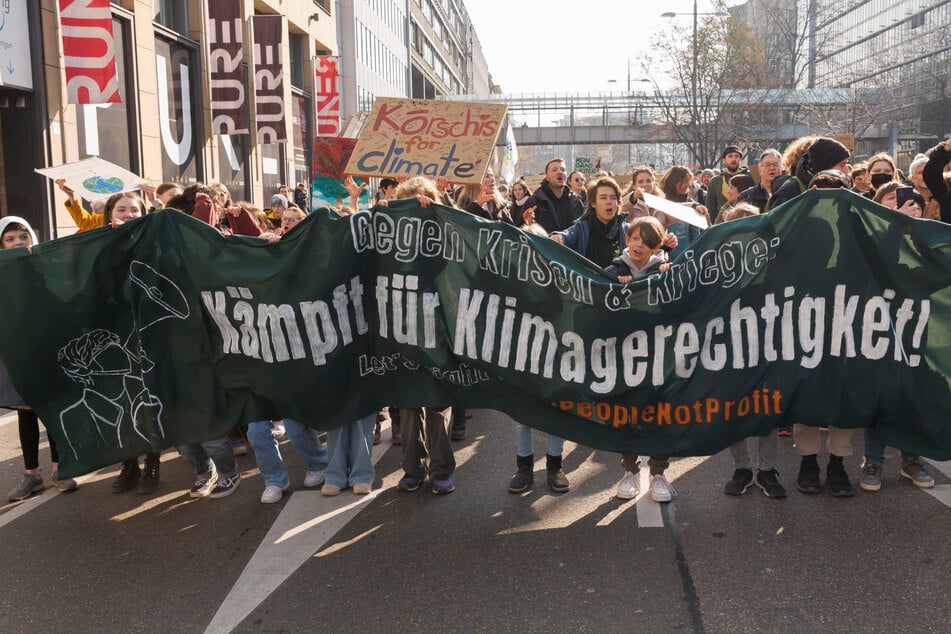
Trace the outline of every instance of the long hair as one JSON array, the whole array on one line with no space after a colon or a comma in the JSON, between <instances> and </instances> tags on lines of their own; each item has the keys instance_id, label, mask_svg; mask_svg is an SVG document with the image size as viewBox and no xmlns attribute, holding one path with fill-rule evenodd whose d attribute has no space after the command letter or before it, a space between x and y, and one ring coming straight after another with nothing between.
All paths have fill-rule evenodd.
<instances>
[{"instance_id":1,"label":"long hair","mask_svg":"<svg viewBox=\"0 0 951 634\"><path fill-rule=\"evenodd\" d=\"M680 195L677 191L677 185L688 178L693 179L693 175L688 167L676 165L668 169L661 178L660 184L660 188L666 198L672 199Z\"/></svg>"}]
</instances>

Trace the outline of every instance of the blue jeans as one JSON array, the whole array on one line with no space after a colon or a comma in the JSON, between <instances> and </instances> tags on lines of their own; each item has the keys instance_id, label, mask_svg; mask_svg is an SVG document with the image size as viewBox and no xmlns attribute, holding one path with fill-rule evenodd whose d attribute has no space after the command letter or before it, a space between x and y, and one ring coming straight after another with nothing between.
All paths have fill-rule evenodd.
<instances>
[{"instance_id":1,"label":"blue jeans","mask_svg":"<svg viewBox=\"0 0 951 634\"><path fill-rule=\"evenodd\" d=\"M515 421L515 436L516 452L517 456L526 456L533 455L533 428ZM564 439L558 437L551 434L547 434L547 455L558 456L562 456L564 444Z\"/></svg>"},{"instance_id":2,"label":"blue jeans","mask_svg":"<svg viewBox=\"0 0 951 634\"><path fill-rule=\"evenodd\" d=\"M873 429L866 427L864 437L864 455L866 463L873 463L883 465L885 461L885 447L878 439ZM916 454L911 454L901 450L901 459L903 463L907 460L919 458Z\"/></svg>"},{"instance_id":3,"label":"blue jeans","mask_svg":"<svg viewBox=\"0 0 951 634\"><path fill-rule=\"evenodd\" d=\"M179 452L194 468L197 475L209 474L214 468L221 477L233 477L238 471L229 437L226 435L221 437L195 444L176 446Z\"/></svg>"},{"instance_id":4,"label":"blue jeans","mask_svg":"<svg viewBox=\"0 0 951 634\"><path fill-rule=\"evenodd\" d=\"M254 451L256 462L267 486L274 485L282 488L290 483L286 466L281 456L277 439L273 438L271 421L266 420L249 423L247 437ZM328 451L320 442L316 430L305 426L291 419L284 419L286 433L293 447L306 463L308 470L315 471L326 469L328 462Z\"/></svg>"},{"instance_id":5,"label":"blue jeans","mask_svg":"<svg viewBox=\"0 0 951 634\"><path fill-rule=\"evenodd\" d=\"M325 474L326 483L342 488L360 483L373 484L375 472L371 457L374 431L376 420L376 412L365 417L329 431L327 436L329 457L329 462Z\"/></svg>"}]
</instances>

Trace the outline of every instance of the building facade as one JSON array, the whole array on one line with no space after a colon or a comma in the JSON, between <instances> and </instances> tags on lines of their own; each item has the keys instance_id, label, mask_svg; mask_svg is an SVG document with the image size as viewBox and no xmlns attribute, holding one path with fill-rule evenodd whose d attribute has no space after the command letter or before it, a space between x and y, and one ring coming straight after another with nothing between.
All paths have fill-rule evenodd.
<instances>
[{"instance_id":1,"label":"building facade","mask_svg":"<svg viewBox=\"0 0 951 634\"><path fill-rule=\"evenodd\" d=\"M854 88L860 93L872 94L880 110L877 114L878 124L870 127L866 140L858 139L856 153L866 155L879 151L892 152L904 167L914 154L935 144L951 132L951 29L951 0L801 0L800 5L810 43L808 54L810 87L826 88L843 87Z\"/></svg>"},{"instance_id":2,"label":"building facade","mask_svg":"<svg viewBox=\"0 0 951 634\"><path fill-rule=\"evenodd\" d=\"M10 14L24 17L29 56L15 61L30 65L30 86L5 82L0 90L0 214L24 215L46 239L67 235L77 230L62 205L64 196L45 178L32 170L98 156L154 182L222 182L237 200L248 200L262 207L280 183L310 182L315 113L313 56L337 51L335 15L332 0L288 3L282 0L241 0L244 86L250 129L248 134L213 135L208 48L211 35L206 3L183 0L111 0L111 12L120 103L85 105L67 103L59 8L57 0L9 0ZM253 15L282 15L279 60L283 107L276 116L286 125L287 141L260 143L255 133L253 48L249 35L249 20ZM0 41L8 36L0 30Z\"/></svg>"}]
</instances>

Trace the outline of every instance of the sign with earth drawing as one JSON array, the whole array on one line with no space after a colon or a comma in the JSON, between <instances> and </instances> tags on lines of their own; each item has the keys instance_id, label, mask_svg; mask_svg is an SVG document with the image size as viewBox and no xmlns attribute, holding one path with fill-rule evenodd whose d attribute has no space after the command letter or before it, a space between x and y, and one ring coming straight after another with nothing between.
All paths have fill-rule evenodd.
<instances>
[{"instance_id":1,"label":"sign with earth drawing","mask_svg":"<svg viewBox=\"0 0 951 634\"><path fill-rule=\"evenodd\" d=\"M98 157L91 157L83 160L54 167L36 169L35 171L53 180L65 179L67 187L73 190L77 196L90 201L109 197L114 193L136 190L145 179L119 166Z\"/></svg>"}]
</instances>

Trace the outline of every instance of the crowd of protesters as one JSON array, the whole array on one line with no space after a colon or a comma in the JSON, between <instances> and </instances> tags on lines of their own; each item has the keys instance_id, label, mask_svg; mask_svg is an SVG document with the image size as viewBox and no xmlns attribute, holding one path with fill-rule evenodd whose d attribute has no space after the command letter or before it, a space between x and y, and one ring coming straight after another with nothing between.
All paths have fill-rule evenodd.
<instances>
[{"instance_id":1,"label":"crowd of protesters","mask_svg":"<svg viewBox=\"0 0 951 634\"><path fill-rule=\"evenodd\" d=\"M394 199L415 198L425 207L435 202L552 239L592 261L621 284L662 271L701 234L701 228L649 207L645 193L685 205L712 224L782 211L782 204L813 188L846 189L911 218L951 222L951 138L914 159L905 175L887 153L854 163L850 150L831 137L803 137L781 151L766 147L746 157L736 144L723 148L719 167L694 170L676 165L658 174L650 166L632 169L630 185L622 189L612 174L570 172L563 158L551 158L534 192L524 178L500 184L490 168L479 185L455 186L443 179L382 179L370 205L383 206ZM189 496L219 498L232 494L242 479L235 458L251 446L264 483L261 503L278 503L292 482L281 456L280 441L285 435L306 463L303 486L320 487L324 496L336 496L349 487L356 495L370 494L375 477L371 447L381 441L381 423L390 420L393 444L401 447L403 473L396 488L408 493L426 486L437 495L454 491L453 442L466 439L468 413L444 402L421 408L390 407L320 436L312 427L290 419L250 421L228 436L176 448L196 470ZM233 202L225 186L213 184L141 186L142 195L120 192L86 210L62 181L56 182L67 197L66 208L80 230L113 227L164 207L197 217L223 233L254 236L276 243L311 213L307 187L300 182L292 193L283 185L260 207L248 202ZM853 452L852 431L830 426L826 445L829 455L823 480L819 460L821 428L797 423L792 430L794 445L801 458L795 485L800 492L814 494L825 490L838 497L853 496L855 488L842 460ZM751 460L746 439L730 446L735 471L723 489L727 495L740 495L754 485L771 499L788 495L775 466L783 428L757 439L757 460ZM24 468L22 480L7 498L19 502L46 487L38 462L39 420L14 389L0 364L0 407L17 409ZM112 491L151 494L159 488L161 454L146 454L143 467L136 458L121 463ZM515 472L508 482L508 492L522 494L534 486L535 458L532 428L524 421L514 421ZM885 449L872 428L865 429L860 489L877 492L881 487ZM564 440L547 433L545 451L545 482L553 492L564 493L572 488L562 462ZM0 248L31 248L37 239L27 220L12 216L0 219ZM669 502L676 492L665 476L669 456L649 457L649 498L658 503ZM631 500L640 495L638 455L622 455L623 473L614 495ZM936 484L918 456L902 451L900 474L922 489ZM343 185L349 194L349 206L340 200L334 210L342 216L361 211L360 196L368 185L348 177ZM78 489L75 480L57 478L57 449L51 437L52 484L64 492ZM756 161L755 177L742 160Z\"/></svg>"}]
</instances>

